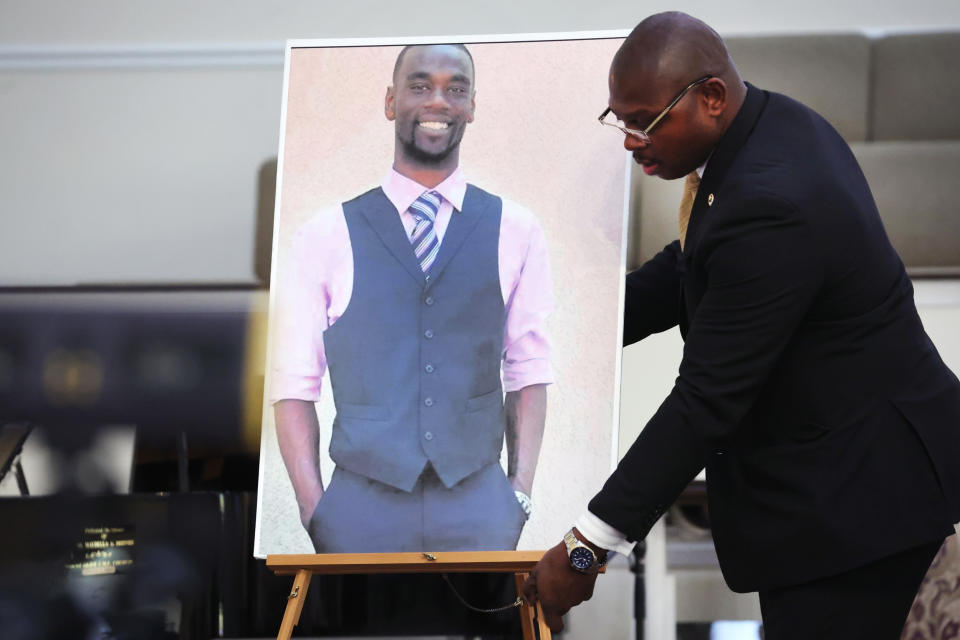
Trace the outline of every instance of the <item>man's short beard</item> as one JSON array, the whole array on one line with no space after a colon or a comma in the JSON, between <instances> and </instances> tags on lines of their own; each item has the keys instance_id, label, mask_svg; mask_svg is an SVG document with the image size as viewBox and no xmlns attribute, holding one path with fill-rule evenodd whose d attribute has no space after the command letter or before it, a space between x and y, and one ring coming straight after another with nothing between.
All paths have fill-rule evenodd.
<instances>
[{"instance_id":1,"label":"man's short beard","mask_svg":"<svg viewBox=\"0 0 960 640\"><path fill-rule=\"evenodd\" d=\"M428 152L418 147L414 141L400 140L405 155L409 158L421 164L427 165L440 164L444 162L451 154L456 149L458 145L452 145L437 153Z\"/></svg>"}]
</instances>

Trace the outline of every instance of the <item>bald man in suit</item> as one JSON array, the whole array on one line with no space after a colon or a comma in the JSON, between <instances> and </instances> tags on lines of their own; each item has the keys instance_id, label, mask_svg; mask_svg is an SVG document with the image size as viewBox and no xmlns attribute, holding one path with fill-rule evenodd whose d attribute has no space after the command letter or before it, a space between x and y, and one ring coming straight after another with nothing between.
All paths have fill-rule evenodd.
<instances>
[{"instance_id":1,"label":"bald man in suit","mask_svg":"<svg viewBox=\"0 0 960 640\"><path fill-rule=\"evenodd\" d=\"M822 117L791 99L742 82L721 38L703 22L679 12L644 19L626 40L611 63L608 123L624 131L624 144L647 175L671 180L686 176L689 198L680 212L680 238L627 278L624 332L625 345L678 325L686 345L675 386L571 532L544 557L523 590L528 599L541 601L552 629L562 628L561 614L592 594L596 571L610 549L628 553L701 469L705 467L712 532L723 576L735 592L759 591L766 640L806 639L897 638L927 567L960 514L960 383L944 364L922 327L904 266L888 240L864 176L846 143Z\"/></svg>"}]
</instances>

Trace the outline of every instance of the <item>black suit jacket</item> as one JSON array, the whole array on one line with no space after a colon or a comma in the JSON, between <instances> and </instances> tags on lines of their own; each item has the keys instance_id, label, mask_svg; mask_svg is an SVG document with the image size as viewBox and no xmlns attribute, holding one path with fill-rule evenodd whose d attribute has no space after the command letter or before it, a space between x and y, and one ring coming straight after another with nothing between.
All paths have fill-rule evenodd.
<instances>
[{"instance_id":1,"label":"black suit jacket","mask_svg":"<svg viewBox=\"0 0 960 640\"><path fill-rule=\"evenodd\" d=\"M736 591L764 590L830 575L945 535L960 517L960 384L943 363L923 329L914 304L912 285L884 230L864 176L847 145L825 120L794 100L749 86L746 100L708 162L691 214L685 248L676 241L626 279L625 344L679 324L686 344L675 386L590 506L592 512L633 539L640 539L700 469L706 465L709 506L715 543L726 582Z\"/></svg>"}]
</instances>

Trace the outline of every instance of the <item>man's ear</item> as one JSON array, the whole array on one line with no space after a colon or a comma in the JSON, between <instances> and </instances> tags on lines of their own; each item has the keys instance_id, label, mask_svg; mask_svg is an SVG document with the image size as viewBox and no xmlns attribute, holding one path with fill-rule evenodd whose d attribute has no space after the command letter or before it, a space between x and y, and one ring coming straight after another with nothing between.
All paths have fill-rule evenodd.
<instances>
[{"instance_id":1,"label":"man's ear","mask_svg":"<svg viewBox=\"0 0 960 640\"><path fill-rule=\"evenodd\" d=\"M395 119L395 111L394 107L395 97L395 89L391 84L386 90L384 112L387 120L392 121Z\"/></svg>"},{"instance_id":2,"label":"man's ear","mask_svg":"<svg viewBox=\"0 0 960 640\"><path fill-rule=\"evenodd\" d=\"M712 117L718 117L724 113L726 107L727 93L726 83L720 77L713 77L705 82L700 88L702 99L706 106L708 115Z\"/></svg>"},{"instance_id":3,"label":"man's ear","mask_svg":"<svg viewBox=\"0 0 960 640\"><path fill-rule=\"evenodd\" d=\"M476 105L475 94L474 92L471 96L470 109L469 114L467 120L468 123L472 123L475 118L475 109Z\"/></svg>"}]
</instances>

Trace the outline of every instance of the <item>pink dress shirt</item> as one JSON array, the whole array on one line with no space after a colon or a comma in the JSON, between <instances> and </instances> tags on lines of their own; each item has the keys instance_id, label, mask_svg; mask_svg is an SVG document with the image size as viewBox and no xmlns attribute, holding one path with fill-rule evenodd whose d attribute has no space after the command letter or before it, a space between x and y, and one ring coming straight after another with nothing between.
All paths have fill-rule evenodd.
<instances>
[{"instance_id":1,"label":"pink dress shirt","mask_svg":"<svg viewBox=\"0 0 960 640\"><path fill-rule=\"evenodd\" d=\"M296 232L287 261L289 267L280 273L274 318L276 322L270 394L272 403L285 398L318 401L322 377L327 368L322 333L340 318L349 304L353 281L353 254L342 206L338 205L315 215ZM554 382L550 361L550 345L543 325L554 304L552 280L544 235L535 217L527 209L503 198L498 253L500 286L505 306L504 346L502 372L503 387L506 392L515 391L530 385ZM380 186L399 213L400 221L410 236L416 221L408 209L427 188L391 169ZM458 169L433 190L444 196L434 225L441 245L451 216L459 214L468 184Z\"/></svg>"}]
</instances>

